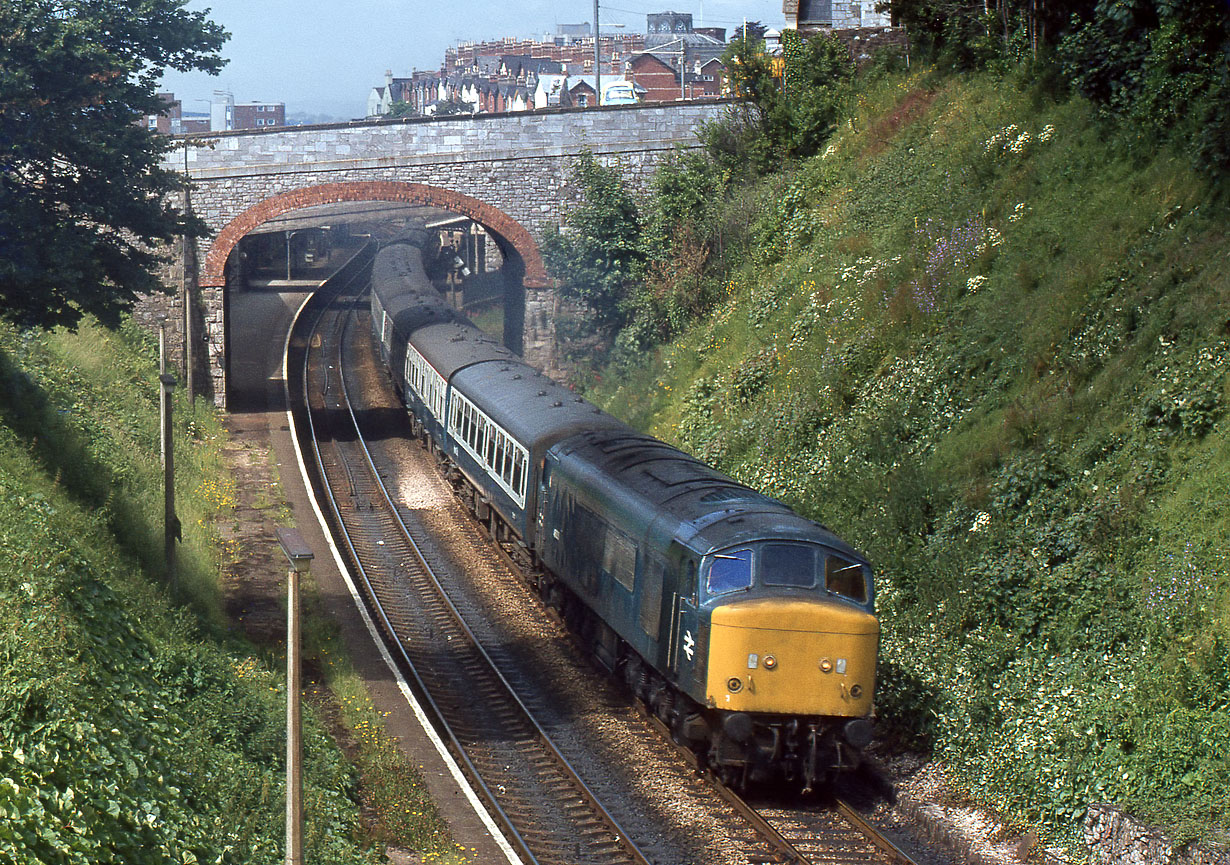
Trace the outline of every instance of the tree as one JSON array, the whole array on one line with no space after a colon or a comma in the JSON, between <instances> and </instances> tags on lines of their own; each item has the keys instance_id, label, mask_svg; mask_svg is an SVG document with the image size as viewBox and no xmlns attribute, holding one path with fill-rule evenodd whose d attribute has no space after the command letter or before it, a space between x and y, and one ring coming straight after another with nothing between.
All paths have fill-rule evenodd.
<instances>
[{"instance_id":1,"label":"tree","mask_svg":"<svg viewBox=\"0 0 1230 865\"><path fill-rule=\"evenodd\" d=\"M391 104L388 116L392 118L407 117L417 117L418 113L413 105L407 101L396 101Z\"/></svg>"},{"instance_id":2,"label":"tree","mask_svg":"<svg viewBox=\"0 0 1230 865\"><path fill-rule=\"evenodd\" d=\"M174 142L145 129L141 119L165 109L155 90L163 69L218 71L225 62L218 53L228 34L202 14L185 10L186 0L2 0L0 10L0 314L22 325L74 327L86 313L114 326L138 295L163 289L153 272L159 260L152 247L182 234L200 235L203 226L176 208L168 196L183 186L180 176L159 166Z\"/></svg>"},{"instance_id":3,"label":"tree","mask_svg":"<svg viewBox=\"0 0 1230 865\"><path fill-rule=\"evenodd\" d=\"M732 92L743 99L732 111L729 121L703 129L703 139L716 162L734 178L750 169L754 175L772 171L786 158L804 158L817 154L849 107L854 69L847 46L835 37L819 34L805 39L790 29L783 33L784 56L779 61L765 54L763 41L732 39L723 58Z\"/></svg>"},{"instance_id":4,"label":"tree","mask_svg":"<svg viewBox=\"0 0 1230 865\"><path fill-rule=\"evenodd\" d=\"M1189 147L1206 168L1221 173L1230 168L1230 23L1220 0L1099 0L1090 19L1066 35L1058 47L1064 70L1074 87L1106 111L1127 120L1134 128L1162 137L1171 136Z\"/></svg>"},{"instance_id":5,"label":"tree","mask_svg":"<svg viewBox=\"0 0 1230 865\"><path fill-rule=\"evenodd\" d=\"M566 232L548 230L541 249L548 269L560 282L560 291L564 296L583 301L592 312L594 324L609 337L619 330L627 320L630 290L639 274L646 256L642 247L643 221L634 200L616 168L603 166L588 152L582 152L572 170L572 180L580 188L581 202L566 217Z\"/></svg>"},{"instance_id":6,"label":"tree","mask_svg":"<svg viewBox=\"0 0 1230 865\"><path fill-rule=\"evenodd\" d=\"M893 0L879 4L879 9L891 11L895 22L907 30L914 46L945 65L960 69L978 68L998 57L1012 54L1015 46L1036 55L1040 47L1054 45L1073 19L1082 20L1090 16L1095 0L947 0Z\"/></svg>"}]
</instances>

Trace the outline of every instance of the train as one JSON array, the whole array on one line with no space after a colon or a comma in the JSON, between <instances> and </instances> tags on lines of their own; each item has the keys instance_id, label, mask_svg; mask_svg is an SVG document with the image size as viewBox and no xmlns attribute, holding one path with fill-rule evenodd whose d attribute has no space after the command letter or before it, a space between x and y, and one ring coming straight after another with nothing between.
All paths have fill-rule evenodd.
<instances>
[{"instance_id":1,"label":"train","mask_svg":"<svg viewBox=\"0 0 1230 865\"><path fill-rule=\"evenodd\" d=\"M417 437L435 453L458 495L605 669L622 680L650 711L722 781L732 786L791 785L810 792L859 767L873 736L872 712L880 629L875 607L873 571L867 559L833 532L654 437L640 433L531 366L447 305L423 269L424 251L433 248L426 230L411 230L382 246L373 263L370 303L372 337Z\"/></svg>"}]
</instances>

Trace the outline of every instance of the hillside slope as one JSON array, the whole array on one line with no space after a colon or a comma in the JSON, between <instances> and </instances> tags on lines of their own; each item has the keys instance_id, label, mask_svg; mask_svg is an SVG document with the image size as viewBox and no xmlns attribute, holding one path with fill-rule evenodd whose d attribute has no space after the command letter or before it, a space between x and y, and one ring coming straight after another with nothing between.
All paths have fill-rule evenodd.
<instances>
[{"instance_id":1,"label":"hillside slope","mask_svg":"<svg viewBox=\"0 0 1230 865\"><path fill-rule=\"evenodd\" d=\"M592 395L607 408L820 520L867 552L877 567L884 636L878 707L880 727L899 744L929 749L971 794L1070 843L1089 802L1116 801L1187 836L1230 825L1230 468L1226 412L1230 388L1230 273L1224 204L1184 158L1131 142L1108 143L1107 130L1082 100L1055 101L1027 85L989 75L954 77L920 73L883 79L862 94L857 118L843 125L824 154L762 182L759 222L751 227L757 256L728 285L729 296L710 317L637 368L608 375Z\"/></svg>"},{"instance_id":2,"label":"hillside slope","mask_svg":"<svg viewBox=\"0 0 1230 865\"><path fill-rule=\"evenodd\" d=\"M211 411L189 418L176 446L179 514L185 527L175 599L189 606L172 607L163 578L157 375L148 338L130 329L124 336L86 324L79 335L22 333L0 326L0 861L54 863L248 863L280 860L284 835L284 682L209 621L218 621L214 518L234 496L220 467L219 429ZM306 847L312 860L356 864L379 860L361 841L354 772L310 711L305 732Z\"/></svg>"}]
</instances>

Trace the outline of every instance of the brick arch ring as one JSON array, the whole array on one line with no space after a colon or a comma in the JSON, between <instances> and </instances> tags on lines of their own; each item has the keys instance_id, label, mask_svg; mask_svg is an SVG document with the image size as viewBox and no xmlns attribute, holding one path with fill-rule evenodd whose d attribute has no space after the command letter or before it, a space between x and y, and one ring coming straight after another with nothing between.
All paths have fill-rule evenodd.
<instances>
[{"instance_id":1,"label":"brick arch ring","mask_svg":"<svg viewBox=\"0 0 1230 865\"><path fill-rule=\"evenodd\" d=\"M471 218L502 238L521 256L525 266L523 284L528 288L544 288L550 285L537 243L526 228L499 209L461 193L411 182L359 181L318 185L280 194L261 201L230 221L218 234L207 253L199 284L205 287L225 287L225 267L228 256L241 238L262 224L284 213L322 204L367 201L383 201L436 206Z\"/></svg>"}]
</instances>

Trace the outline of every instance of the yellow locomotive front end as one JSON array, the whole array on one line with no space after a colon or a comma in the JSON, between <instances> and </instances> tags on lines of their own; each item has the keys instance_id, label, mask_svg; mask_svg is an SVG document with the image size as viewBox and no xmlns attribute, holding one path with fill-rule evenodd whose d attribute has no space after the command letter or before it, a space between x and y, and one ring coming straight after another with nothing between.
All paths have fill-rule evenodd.
<instances>
[{"instance_id":1,"label":"yellow locomotive front end","mask_svg":"<svg viewBox=\"0 0 1230 865\"><path fill-rule=\"evenodd\" d=\"M707 557L702 571L709 625L704 677L704 702L713 715L708 761L725 779L740 784L780 777L799 778L807 790L837 773L858 767L873 734L871 721L879 637L869 565L849 549L838 550L795 540L773 540L747 543L715 551Z\"/></svg>"},{"instance_id":2,"label":"yellow locomotive front end","mask_svg":"<svg viewBox=\"0 0 1230 865\"><path fill-rule=\"evenodd\" d=\"M719 606L712 611L707 678L707 702L716 709L750 713L863 718L871 712L879 634L878 618L864 610L837 600L817 600L768 597L751 599Z\"/></svg>"}]
</instances>

